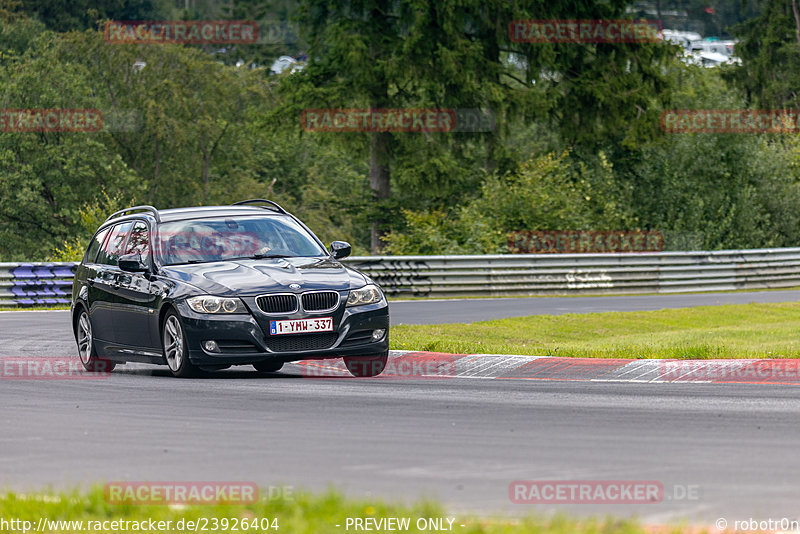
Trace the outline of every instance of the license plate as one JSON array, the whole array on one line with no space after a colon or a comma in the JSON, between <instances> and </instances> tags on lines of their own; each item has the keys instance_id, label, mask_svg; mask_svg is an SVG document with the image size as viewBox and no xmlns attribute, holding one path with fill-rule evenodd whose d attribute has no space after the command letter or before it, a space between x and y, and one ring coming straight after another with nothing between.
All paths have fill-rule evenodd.
<instances>
[{"instance_id":1,"label":"license plate","mask_svg":"<svg viewBox=\"0 0 800 534\"><path fill-rule=\"evenodd\" d=\"M276 320L270 321L270 334L274 335L302 333L327 332L333 331L333 317L321 317L321 318L290 320Z\"/></svg>"}]
</instances>

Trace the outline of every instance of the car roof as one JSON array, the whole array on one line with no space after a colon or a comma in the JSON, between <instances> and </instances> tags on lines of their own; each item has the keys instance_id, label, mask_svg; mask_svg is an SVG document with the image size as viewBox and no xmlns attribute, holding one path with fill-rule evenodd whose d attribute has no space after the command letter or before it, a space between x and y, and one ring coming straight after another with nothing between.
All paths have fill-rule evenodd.
<instances>
[{"instance_id":1,"label":"car roof","mask_svg":"<svg viewBox=\"0 0 800 534\"><path fill-rule=\"evenodd\" d=\"M119 216L113 215L102 224L101 228L110 226L116 223L129 221L133 219L150 218L152 219L157 212L160 223L209 217L239 216L246 215L265 215L278 216L282 215L291 216L288 212L282 213L268 207L241 205L228 205L224 206L205 206L157 210L148 206L149 210L126 214Z\"/></svg>"},{"instance_id":2,"label":"car roof","mask_svg":"<svg viewBox=\"0 0 800 534\"><path fill-rule=\"evenodd\" d=\"M151 206L137 206L118 211L113 214L98 228L97 233L119 223L144 218L161 223L202 218L241 216L261 216L265 215L287 217L295 221L308 231L316 242L325 249L325 246L313 232L293 215L274 202L261 199L255 199L251 201L244 201L240 204L217 206L205 206L167 209L159 210ZM266 206L251 204L255 201L267 202ZM134 213L125 213L133 210L140 210Z\"/></svg>"},{"instance_id":3,"label":"car roof","mask_svg":"<svg viewBox=\"0 0 800 534\"><path fill-rule=\"evenodd\" d=\"M274 210L257 206L229 206L207 206L158 210L159 215L162 223L166 222L204 217L212 217L244 215L285 215Z\"/></svg>"}]
</instances>

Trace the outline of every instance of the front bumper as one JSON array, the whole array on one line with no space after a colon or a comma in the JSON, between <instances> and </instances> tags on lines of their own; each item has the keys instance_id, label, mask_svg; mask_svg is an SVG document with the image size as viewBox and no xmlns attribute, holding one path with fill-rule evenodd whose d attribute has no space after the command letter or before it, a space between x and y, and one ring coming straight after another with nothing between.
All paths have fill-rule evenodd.
<instances>
[{"instance_id":1,"label":"front bumper","mask_svg":"<svg viewBox=\"0 0 800 534\"><path fill-rule=\"evenodd\" d=\"M286 362L308 359L338 358L344 356L362 356L367 357L385 354L389 348L389 316L388 305L385 300L379 303L349 308L343 307L326 316L334 315L334 332L322 334L299 334L269 335L268 320L294 319L316 317L321 315L268 316L251 307L251 313L219 316L194 312L183 302L176 303L183 326L191 363L201 366L218 366L246 364L275 360ZM221 352L208 352L202 345L209 340L217 341ZM385 330L383 337L377 341L372 341L371 332L377 329ZM287 345L293 346L287 351Z\"/></svg>"}]
</instances>

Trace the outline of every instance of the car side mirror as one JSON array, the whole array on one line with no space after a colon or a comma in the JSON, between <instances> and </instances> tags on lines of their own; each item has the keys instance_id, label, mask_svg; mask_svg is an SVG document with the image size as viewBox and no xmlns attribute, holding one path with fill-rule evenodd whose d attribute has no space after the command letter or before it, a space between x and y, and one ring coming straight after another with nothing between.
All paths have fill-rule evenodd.
<instances>
[{"instance_id":1,"label":"car side mirror","mask_svg":"<svg viewBox=\"0 0 800 534\"><path fill-rule=\"evenodd\" d=\"M351 254L351 246L349 243L342 241L333 241L330 246L330 250L331 256L335 259L341 259L346 257Z\"/></svg>"},{"instance_id":2,"label":"car side mirror","mask_svg":"<svg viewBox=\"0 0 800 534\"><path fill-rule=\"evenodd\" d=\"M138 254L121 255L118 261L119 268L123 271L135 273L146 272L148 269L142 260L141 256Z\"/></svg>"}]
</instances>

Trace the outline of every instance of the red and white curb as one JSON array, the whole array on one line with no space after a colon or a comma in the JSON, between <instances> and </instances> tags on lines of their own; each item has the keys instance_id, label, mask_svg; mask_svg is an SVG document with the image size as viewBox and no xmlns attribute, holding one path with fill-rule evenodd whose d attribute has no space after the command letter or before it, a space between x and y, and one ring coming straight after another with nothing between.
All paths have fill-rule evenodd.
<instances>
[{"instance_id":1,"label":"red and white curb","mask_svg":"<svg viewBox=\"0 0 800 534\"><path fill-rule=\"evenodd\" d=\"M628 382L645 383L741 383L787 385L800 385L800 359L732 359L698 360L646 359L638 360L483 354L454 354L430 352L391 351L389 361L384 371L378 378L426 379L431 378L467 378L566 381ZM321 378L350 376L341 360L299 361L304 376Z\"/></svg>"}]
</instances>

